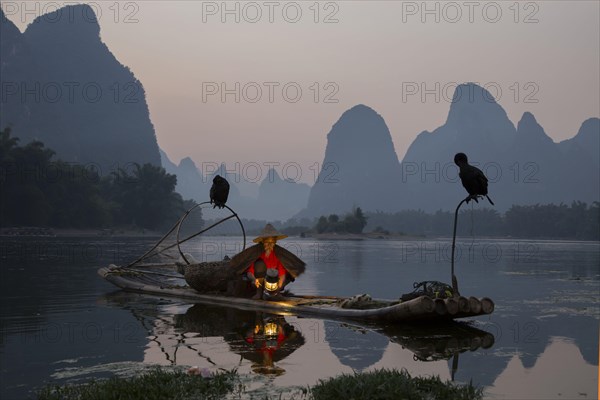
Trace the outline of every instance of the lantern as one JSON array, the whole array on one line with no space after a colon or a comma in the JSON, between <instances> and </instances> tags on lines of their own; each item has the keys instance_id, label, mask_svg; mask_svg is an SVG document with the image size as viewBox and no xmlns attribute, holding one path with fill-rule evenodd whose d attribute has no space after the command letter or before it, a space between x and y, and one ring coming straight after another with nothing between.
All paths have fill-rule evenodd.
<instances>
[{"instance_id":1,"label":"lantern","mask_svg":"<svg viewBox=\"0 0 600 400\"><path fill-rule=\"evenodd\" d=\"M274 297L278 295L280 290L279 285L279 275L277 269L267 269L265 278L264 293L268 297Z\"/></svg>"}]
</instances>

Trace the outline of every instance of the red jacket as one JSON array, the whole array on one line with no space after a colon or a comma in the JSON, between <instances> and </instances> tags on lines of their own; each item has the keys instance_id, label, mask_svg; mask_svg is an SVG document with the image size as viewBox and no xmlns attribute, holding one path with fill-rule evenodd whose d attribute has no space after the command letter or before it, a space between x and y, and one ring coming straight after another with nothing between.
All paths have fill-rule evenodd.
<instances>
[{"instance_id":1,"label":"red jacket","mask_svg":"<svg viewBox=\"0 0 600 400\"><path fill-rule=\"evenodd\" d=\"M267 269L277 269L280 277L286 274L286 269L277 257L273 250L267 258L265 252L262 253L259 258L265 262ZM252 263L247 271L254 275L254 263Z\"/></svg>"}]
</instances>

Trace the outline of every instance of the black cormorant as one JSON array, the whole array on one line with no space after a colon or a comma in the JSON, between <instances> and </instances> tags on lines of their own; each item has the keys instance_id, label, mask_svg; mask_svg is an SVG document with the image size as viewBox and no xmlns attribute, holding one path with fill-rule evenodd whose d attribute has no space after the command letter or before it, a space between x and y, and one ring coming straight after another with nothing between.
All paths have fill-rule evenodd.
<instances>
[{"instance_id":1,"label":"black cormorant","mask_svg":"<svg viewBox=\"0 0 600 400\"><path fill-rule=\"evenodd\" d=\"M214 204L213 208L217 207L222 208L224 207L226 202L227 202L230 186L227 180L219 175L216 175L213 179L213 184L210 190L210 200L211 204Z\"/></svg>"},{"instance_id":2,"label":"black cormorant","mask_svg":"<svg viewBox=\"0 0 600 400\"><path fill-rule=\"evenodd\" d=\"M488 195L488 180L480 169L474 166L468 164L467 156L463 153L457 153L454 157L454 162L460 168L459 176L463 186L470 195L467 199L467 203L472 199L478 202L477 197L480 196L486 196L491 205L495 205Z\"/></svg>"}]
</instances>

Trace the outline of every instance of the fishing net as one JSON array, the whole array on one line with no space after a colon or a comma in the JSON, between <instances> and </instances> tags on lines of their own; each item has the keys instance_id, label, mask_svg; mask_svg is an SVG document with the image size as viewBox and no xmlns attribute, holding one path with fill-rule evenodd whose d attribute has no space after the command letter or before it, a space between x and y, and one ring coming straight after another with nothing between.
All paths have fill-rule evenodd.
<instances>
[{"instance_id":1,"label":"fishing net","mask_svg":"<svg viewBox=\"0 0 600 400\"><path fill-rule=\"evenodd\" d=\"M184 213L163 237L143 254L136 259L117 268L115 272L126 273L130 278L134 275L136 280L145 282L149 284L157 284L173 286L184 286L186 282L182 280L186 267L191 265L209 267L215 264L224 265L228 260L215 259L214 245L220 241L215 240L215 235L241 236L239 243L230 244L229 252L233 255L245 249L246 245L246 236L243 224L238 216L230 207L216 208L209 202L204 202L194 206Z\"/></svg>"}]
</instances>

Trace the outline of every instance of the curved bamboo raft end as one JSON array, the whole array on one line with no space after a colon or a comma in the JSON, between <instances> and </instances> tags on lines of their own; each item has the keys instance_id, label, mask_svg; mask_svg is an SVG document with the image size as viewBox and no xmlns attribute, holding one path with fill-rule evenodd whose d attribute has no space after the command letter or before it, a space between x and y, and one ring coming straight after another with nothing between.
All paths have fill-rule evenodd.
<instances>
[{"instance_id":1,"label":"curved bamboo raft end","mask_svg":"<svg viewBox=\"0 0 600 400\"><path fill-rule=\"evenodd\" d=\"M484 314L491 314L494 310L495 306L493 301L490 299L486 297L485 297L481 299L482 310Z\"/></svg>"},{"instance_id":2,"label":"curved bamboo raft end","mask_svg":"<svg viewBox=\"0 0 600 400\"><path fill-rule=\"evenodd\" d=\"M446 298L445 300L444 298L444 303L447 309L449 315L455 315L458 313L459 309L459 302L452 298Z\"/></svg>"},{"instance_id":3,"label":"curved bamboo raft end","mask_svg":"<svg viewBox=\"0 0 600 400\"><path fill-rule=\"evenodd\" d=\"M461 296L454 298L441 299L439 298L434 300L434 312L440 317L444 317L453 319L458 318L470 317L474 316L490 314L494 311L494 304L492 300L486 297L479 299L472 296L468 298Z\"/></svg>"},{"instance_id":4,"label":"curved bamboo raft end","mask_svg":"<svg viewBox=\"0 0 600 400\"><path fill-rule=\"evenodd\" d=\"M462 313L469 312L470 312L470 308L469 301L466 297L460 296L459 296L457 300L458 302L458 306L459 312L464 312Z\"/></svg>"},{"instance_id":5,"label":"curved bamboo raft end","mask_svg":"<svg viewBox=\"0 0 600 400\"><path fill-rule=\"evenodd\" d=\"M482 308L480 300L472 296L468 298L469 303L469 307L470 311L478 314L481 313Z\"/></svg>"},{"instance_id":6,"label":"curved bamboo raft end","mask_svg":"<svg viewBox=\"0 0 600 400\"><path fill-rule=\"evenodd\" d=\"M437 315L443 316L448 314L448 311L445 304L444 300L439 298L434 300L435 304L435 310Z\"/></svg>"}]
</instances>

